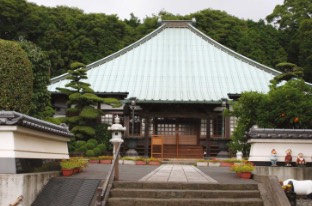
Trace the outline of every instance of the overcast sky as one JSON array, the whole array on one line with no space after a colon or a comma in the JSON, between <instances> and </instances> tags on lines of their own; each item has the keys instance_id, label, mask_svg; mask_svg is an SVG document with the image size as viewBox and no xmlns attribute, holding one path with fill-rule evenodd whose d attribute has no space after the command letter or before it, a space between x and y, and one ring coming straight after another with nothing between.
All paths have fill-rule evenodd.
<instances>
[{"instance_id":1,"label":"overcast sky","mask_svg":"<svg viewBox=\"0 0 312 206\"><path fill-rule=\"evenodd\" d=\"M152 16L152 14L158 14L162 10L175 14L185 15L208 8L216 10L221 10L226 12L231 15L244 19L250 19L257 21L260 19L265 19L266 16L272 13L275 6L279 4L283 4L284 0L26 0L29 2L33 2L39 5L41 5L53 7L59 5L65 5L82 9L86 13L94 13L117 14L120 19L129 18L131 12L133 14L141 19L147 16Z\"/></svg>"}]
</instances>

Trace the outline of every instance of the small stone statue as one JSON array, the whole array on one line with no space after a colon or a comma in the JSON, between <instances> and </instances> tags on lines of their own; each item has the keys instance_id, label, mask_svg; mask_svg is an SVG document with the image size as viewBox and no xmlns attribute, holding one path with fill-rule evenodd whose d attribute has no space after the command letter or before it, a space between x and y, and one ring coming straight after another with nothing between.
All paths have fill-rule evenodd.
<instances>
[{"instance_id":1,"label":"small stone statue","mask_svg":"<svg viewBox=\"0 0 312 206\"><path fill-rule=\"evenodd\" d=\"M297 166L305 166L306 163L304 157L303 158L303 153L299 153L297 157L297 158L296 162Z\"/></svg>"},{"instance_id":2,"label":"small stone statue","mask_svg":"<svg viewBox=\"0 0 312 206\"><path fill-rule=\"evenodd\" d=\"M271 166L277 166L277 159L278 159L277 155L277 151L274 149L272 149L271 152L270 161L271 159Z\"/></svg>"},{"instance_id":3,"label":"small stone statue","mask_svg":"<svg viewBox=\"0 0 312 206\"><path fill-rule=\"evenodd\" d=\"M286 151L285 162L285 166L291 166L292 156L291 157L292 151L291 149L287 149Z\"/></svg>"}]
</instances>

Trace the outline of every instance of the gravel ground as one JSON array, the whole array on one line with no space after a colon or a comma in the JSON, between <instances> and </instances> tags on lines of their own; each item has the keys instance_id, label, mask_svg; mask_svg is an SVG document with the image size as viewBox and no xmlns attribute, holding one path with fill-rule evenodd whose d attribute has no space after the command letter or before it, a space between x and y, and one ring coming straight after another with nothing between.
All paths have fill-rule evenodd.
<instances>
[{"instance_id":1,"label":"gravel ground","mask_svg":"<svg viewBox=\"0 0 312 206\"><path fill-rule=\"evenodd\" d=\"M303 197L297 197L297 202L296 206L312 206L312 199L310 199Z\"/></svg>"}]
</instances>

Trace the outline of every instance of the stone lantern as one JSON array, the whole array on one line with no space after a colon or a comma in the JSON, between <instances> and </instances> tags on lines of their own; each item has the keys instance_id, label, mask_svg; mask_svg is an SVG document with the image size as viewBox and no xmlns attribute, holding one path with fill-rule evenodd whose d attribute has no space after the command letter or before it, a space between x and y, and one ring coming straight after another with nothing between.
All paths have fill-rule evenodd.
<instances>
[{"instance_id":1,"label":"stone lantern","mask_svg":"<svg viewBox=\"0 0 312 206\"><path fill-rule=\"evenodd\" d=\"M116 160L114 159L115 165L114 167L115 171L115 175L114 178L115 180L119 180L119 162L118 164L119 158L119 154L116 154L117 151L118 146L124 142L124 141L122 138L122 132L126 130L127 129L120 124L120 120L118 116L118 114L115 119L115 124L107 128L109 129L107 130L112 131L112 137L110 140L110 141L114 146L113 154L115 159L115 154L116 156Z\"/></svg>"},{"instance_id":2,"label":"stone lantern","mask_svg":"<svg viewBox=\"0 0 312 206\"><path fill-rule=\"evenodd\" d=\"M122 132L126 130L127 129L120 124L118 123L120 123L120 119L117 114L115 120L115 124L114 124L111 126L107 128L109 129L107 130L112 131L112 139L110 139L110 141L115 147L115 144L120 144L124 142L124 140L122 138Z\"/></svg>"}]
</instances>

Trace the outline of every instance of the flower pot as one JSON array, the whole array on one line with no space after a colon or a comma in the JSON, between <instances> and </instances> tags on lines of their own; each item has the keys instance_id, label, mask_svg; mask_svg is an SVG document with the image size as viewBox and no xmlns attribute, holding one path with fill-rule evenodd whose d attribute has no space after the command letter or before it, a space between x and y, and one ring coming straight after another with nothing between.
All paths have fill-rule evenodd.
<instances>
[{"instance_id":1,"label":"flower pot","mask_svg":"<svg viewBox=\"0 0 312 206\"><path fill-rule=\"evenodd\" d=\"M218 167L220 166L220 162L209 162L209 166L213 166Z\"/></svg>"},{"instance_id":2,"label":"flower pot","mask_svg":"<svg viewBox=\"0 0 312 206\"><path fill-rule=\"evenodd\" d=\"M73 175L73 169L61 169L63 177L64 176L69 176Z\"/></svg>"},{"instance_id":3,"label":"flower pot","mask_svg":"<svg viewBox=\"0 0 312 206\"><path fill-rule=\"evenodd\" d=\"M141 161L139 160L134 163L137 165L146 165L146 162L145 161Z\"/></svg>"},{"instance_id":4,"label":"flower pot","mask_svg":"<svg viewBox=\"0 0 312 206\"><path fill-rule=\"evenodd\" d=\"M73 170L73 174L75 174L79 173L79 167L75 167Z\"/></svg>"},{"instance_id":5,"label":"flower pot","mask_svg":"<svg viewBox=\"0 0 312 206\"><path fill-rule=\"evenodd\" d=\"M135 165L136 164L134 160L124 160L124 164L131 165Z\"/></svg>"},{"instance_id":6,"label":"flower pot","mask_svg":"<svg viewBox=\"0 0 312 206\"><path fill-rule=\"evenodd\" d=\"M251 177L251 172L241 172L240 174L240 178L245 179L250 179Z\"/></svg>"},{"instance_id":7,"label":"flower pot","mask_svg":"<svg viewBox=\"0 0 312 206\"><path fill-rule=\"evenodd\" d=\"M208 162L197 162L197 166L204 166L204 167L208 166Z\"/></svg>"},{"instance_id":8,"label":"flower pot","mask_svg":"<svg viewBox=\"0 0 312 206\"><path fill-rule=\"evenodd\" d=\"M149 160L148 165L160 165L160 162L158 161L150 161Z\"/></svg>"},{"instance_id":9,"label":"flower pot","mask_svg":"<svg viewBox=\"0 0 312 206\"><path fill-rule=\"evenodd\" d=\"M96 164L100 163L99 162L99 160L89 160L89 163Z\"/></svg>"},{"instance_id":10,"label":"flower pot","mask_svg":"<svg viewBox=\"0 0 312 206\"><path fill-rule=\"evenodd\" d=\"M230 167L234 164L233 163L227 162L222 162L221 161L220 166L225 167Z\"/></svg>"},{"instance_id":11,"label":"flower pot","mask_svg":"<svg viewBox=\"0 0 312 206\"><path fill-rule=\"evenodd\" d=\"M100 162L99 160L100 164L111 164L112 162L112 160L100 160Z\"/></svg>"}]
</instances>

